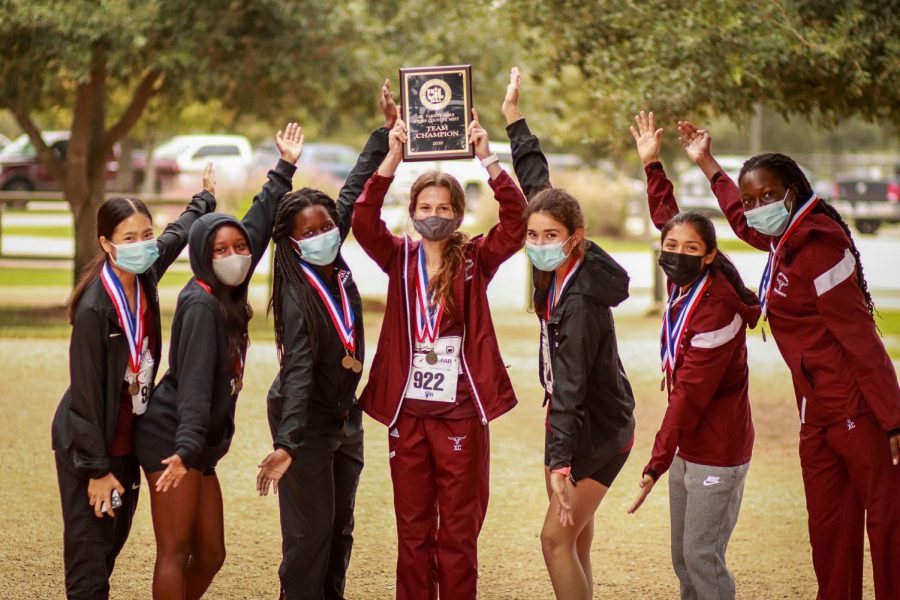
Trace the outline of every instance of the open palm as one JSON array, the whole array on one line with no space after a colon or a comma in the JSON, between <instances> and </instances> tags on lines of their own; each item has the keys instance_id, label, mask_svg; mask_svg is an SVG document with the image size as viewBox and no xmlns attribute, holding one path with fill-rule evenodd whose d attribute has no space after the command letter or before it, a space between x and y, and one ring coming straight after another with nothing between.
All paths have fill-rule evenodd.
<instances>
[{"instance_id":1,"label":"open palm","mask_svg":"<svg viewBox=\"0 0 900 600\"><path fill-rule=\"evenodd\" d=\"M635 141L639 156L643 164L646 165L659 160L661 139L664 129L655 127L655 117L652 111L648 114L642 111L637 115L634 116L638 130L630 126L630 130Z\"/></svg>"},{"instance_id":2,"label":"open palm","mask_svg":"<svg viewBox=\"0 0 900 600\"><path fill-rule=\"evenodd\" d=\"M275 140L282 159L292 164L296 164L300 157L302 152L304 137L301 127L296 123L288 123L283 134L280 130L276 133Z\"/></svg>"},{"instance_id":3,"label":"open palm","mask_svg":"<svg viewBox=\"0 0 900 600\"><path fill-rule=\"evenodd\" d=\"M699 129L694 125L687 121L679 121L678 125L680 134L679 139L689 158L692 162L696 163L710 154L711 148L711 137L707 131Z\"/></svg>"}]
</instances>

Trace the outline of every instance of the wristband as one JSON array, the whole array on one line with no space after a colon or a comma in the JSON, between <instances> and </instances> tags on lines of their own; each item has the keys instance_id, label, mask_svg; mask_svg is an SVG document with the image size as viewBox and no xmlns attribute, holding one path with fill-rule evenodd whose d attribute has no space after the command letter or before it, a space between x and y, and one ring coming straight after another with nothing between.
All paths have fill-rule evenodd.
<instances>
[{"instance_id":1,"label":"wristband","mask_svg":"<svg viewBox=\"0 0 900 600\"><path fill-rule=\"evenodd\" d=\"M480 161L483 167L487 168L492 165L499 162L498 156L494 153Z\"/></svg>"},{"instance_id":2,"label":"wristband","mask_svg":"<svg viewBox=\"0 0 900 600\"><path fill-rule=\"evenodd\" d=\"M552 473L556 473L562 475L566 477L570 476L571 472L571 466L567 466L563 467L560 467L551 471Z\"/></svg>"}]
</instances>

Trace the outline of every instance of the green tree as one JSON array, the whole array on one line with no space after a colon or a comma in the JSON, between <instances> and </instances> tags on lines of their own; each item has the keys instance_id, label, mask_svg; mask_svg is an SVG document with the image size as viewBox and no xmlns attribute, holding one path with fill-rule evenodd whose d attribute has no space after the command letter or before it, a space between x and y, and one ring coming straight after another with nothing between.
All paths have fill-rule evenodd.
<instances>
[{"instance_id":1,"label":"green tree","mask_svg":"<svg viewBox=\"0 0 900 600\"><path fill-rule=\"evenodd\" d=\"M39 157L59 182L74 214L76 275L96 251L95 213L104 196L106 159L115 144L133 129L152 101L161 112L175 112L189 103L214 101L235 115L273 118L296 113L298 105L310 109L334 102L335 94L349 100L346 104L360 104L359 94L348 94L356 62L352 45L356 39L355 18L339 3L214 0L0 0L0 107L8 109L38 150ZM71 116L70 139L65 162L43 143L34 114L66 107Z\"/></svg>"}]
</instances>

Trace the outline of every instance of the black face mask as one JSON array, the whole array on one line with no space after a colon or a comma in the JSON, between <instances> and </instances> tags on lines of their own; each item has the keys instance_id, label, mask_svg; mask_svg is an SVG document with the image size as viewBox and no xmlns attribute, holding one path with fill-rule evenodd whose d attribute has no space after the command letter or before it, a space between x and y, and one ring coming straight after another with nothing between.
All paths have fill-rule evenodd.
<instances>
[{"instance_id":1,"label":"black face mask","mask_svg":"<svg viewBox=\"0 0 900 600\"><path fill-rule=\"evenodd\" d=\"M691 283L699 277L705 267L702 264L703 256L683 254L667 251L661 251L658 263L668 278L677 286L685 286Z\"/></svg>"}]
</instances>

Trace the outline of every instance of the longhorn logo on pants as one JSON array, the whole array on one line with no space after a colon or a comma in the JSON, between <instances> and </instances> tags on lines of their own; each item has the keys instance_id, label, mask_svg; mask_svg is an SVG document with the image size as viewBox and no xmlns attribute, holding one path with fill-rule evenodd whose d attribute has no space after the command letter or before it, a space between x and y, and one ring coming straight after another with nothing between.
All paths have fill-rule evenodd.
<instances>
[{"instance_id":1,"label":"longhorn logo on pants","mask_svg":"<svg viewBox=\"0 0 900 600\"><path fill-rule=\"evenodd\" d=\"M466 439L467 436L448 436L448 439L452 441L454 445L451 451L458 452L462 450L462 441Z\"/></svg>"}]
</instances>

